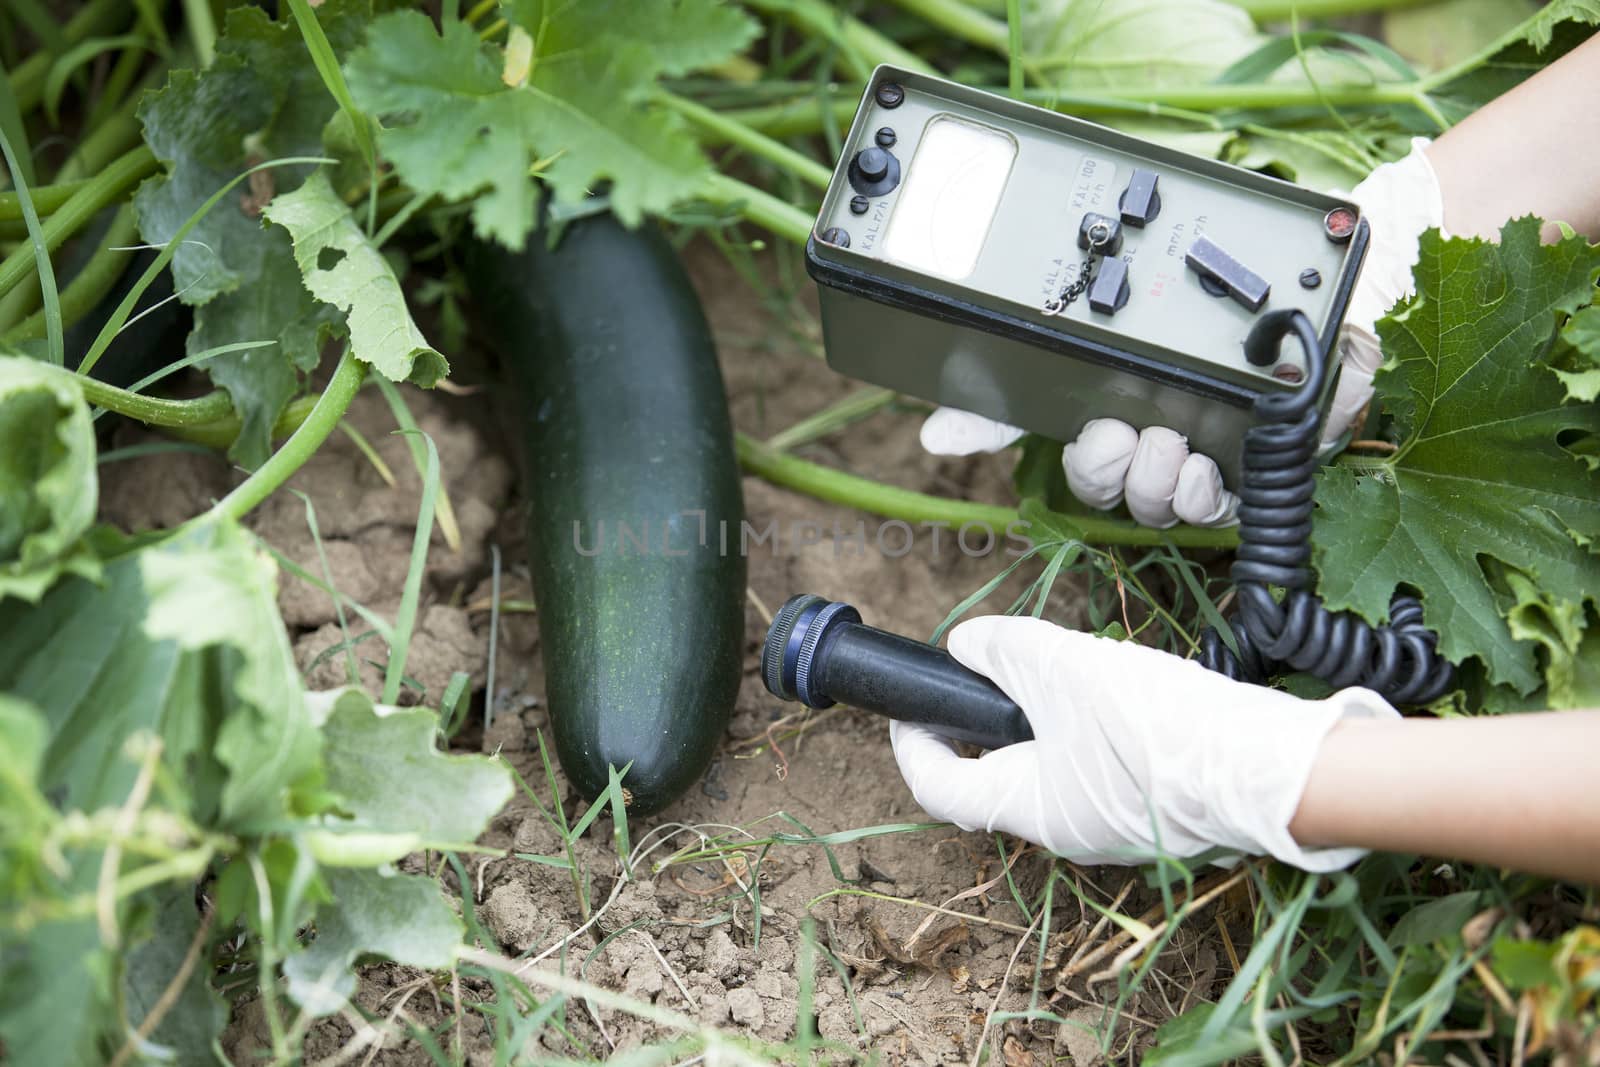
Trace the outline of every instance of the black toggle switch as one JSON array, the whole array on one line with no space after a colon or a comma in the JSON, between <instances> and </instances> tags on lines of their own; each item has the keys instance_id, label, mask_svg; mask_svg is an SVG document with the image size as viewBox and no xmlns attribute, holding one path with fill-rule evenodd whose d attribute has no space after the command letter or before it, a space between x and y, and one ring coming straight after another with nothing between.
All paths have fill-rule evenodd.
<instances>
[{"instance_id":1,"label":"black toggle switch","mask_svg":"<svg viewBox=\"0 0 1600 1067\"><path fill-rule=\"evenodd\" d=\"M1250 270L1205 236L1199 236L1191 245L1185 256L1186 265L1197 273L1202 280L1209 279L1223 288L1234 300L1253 312L1258 311L1267 299L1271 287L1264 279Z\"/></svg>"},{"instance_id":2,"label":"black toggle switch","mask_svg":"<svg viewBox=\"0 0 1600 1067\"><path fill-rule=\"evenodd\" d=\"M1114 217L1093 212L1087 212L1082 218L1077 240L1078 248L1086 250L1093 248L1095 252L1108 256L1115 256L1121 251L1123 234L1121 223Z\"/></svg>"},{"instance_id":3,"label":"black toggle switch","mask_svg":"<svg viewBox=\"0 0 1600 1067\"><path fill-rule=\"evenodd\" d=\"M1139 229L1155 219L1160 210L1161 202L1157 191L1158 177L1156 172L1144 169L1135 169L1127 187L1121 195L1119 206L1122 222Z\"/></svg>"},{"instance_id":4,"label":"black toggle switch","mask_svg":"<svg viewBox=\"0 0 1600 1067\"><path fill-rule=\"evenodd\" d=\"M1130 291L1128 265L1124 259L1107 257L1101 264L1088 292L1088 300L1091 310L1109 315L1113 314L1127 303Z\"/></svg>"},{"instance_id":5,"label":"black toggle switch","mask_svg":"<svg viewBox=\"0 0 1600 1067\"><path fill-rule=\"evenodd\" d=\"M851 185L857 193L868 196L881 196L893 190L900 182L901 170L899 162L891 152L879 147L867 147L856 154L849 164L847 175Z\"/></svg>"}]
</instances>

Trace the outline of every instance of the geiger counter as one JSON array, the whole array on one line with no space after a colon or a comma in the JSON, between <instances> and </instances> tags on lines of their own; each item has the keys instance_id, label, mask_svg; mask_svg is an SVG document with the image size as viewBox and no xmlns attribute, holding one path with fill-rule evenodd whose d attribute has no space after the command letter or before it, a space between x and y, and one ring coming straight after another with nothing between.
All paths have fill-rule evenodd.
<instances>
[{"instance_id":1,"label":"geiger counter","mask_svg":"<svg viewBox=\"0 0 1600 1067\"><path fill-rule=\"evenodd\" d=\"M819 285L827 359L839 372L1069 442L1095 416L1117 417L1137 427L1168 425L1187 436L1192 449L1213 456L1231 486L1239 476L1243 439L1257 395L1297 390L1308 379L1307 354L1292 346L1245 345L1252 329L1273 311L1301 310L1314 326L1323 360L1330 354L1365 251L1368 229L1355 204L1220 162L1178 152L1082 120L926 75L881 65L866 88L807 247L808 270Z\"/></svg>"},{"instance_id":2,"label":"geiger counter","mask_svg":"<svg viewBox=\"0 0 1600 1067\"><path fill-rule=\"evenodd\" d=\"M1369 228L1355 204L1209 159L1199 158L998 95L883 65L870 78L807 245L808 270L819 285L827 360L842 373L1070 442L1091 418L1112 416L1140 428L1161 424L1186 435L1191 449L1212 456L1238 497L1239 546L1231 569L1238 605L1226 636L1210 628L1202 635L1199 660L1211 669L1259 683L1290 669L1315 674L1335 687L1364 684L1397 703L1429 703L1455 684L1415 596L1396 594L1384 626L1329 609L1316 597L1310 545L1321 422L1337 375L1336 340L1368 243ZM859 626L853 609L802 595L775 620L764 658L766 683L773 694L819 706L842 697L879 711L1007 744L1018 737L1010 706L942 662L937 651Z\"/></svg>"}]
</instances>

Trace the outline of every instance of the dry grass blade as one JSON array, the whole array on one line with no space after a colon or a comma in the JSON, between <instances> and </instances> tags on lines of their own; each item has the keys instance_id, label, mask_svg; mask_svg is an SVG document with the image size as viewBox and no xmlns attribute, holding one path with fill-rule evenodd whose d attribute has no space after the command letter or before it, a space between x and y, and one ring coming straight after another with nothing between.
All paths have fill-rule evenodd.
<instances>
[{"instance_id":1,"label":"dry grass blade","mask_svg":"<svg viewBox=\"0 0 1600 1067\"><path fill-rule=\"evenodd\" d=\"M1158 905L1148 910L1140 917L1139 922L1149 929L1149 934L1136 941L1133 955L1162 935L1173 920L1182 921L1244 881L1260 861L1241 864L1232 871L1225 871L1195 886L1196 895L1187 898L1183 891L1174 894L1175 911L1164 919L1165 904ZM1120 948L1135 935L1125 930L1121 930L1104 943L1063 969L1062 978L1074 977L1087 971ZM1091 983L1113 976L1127 963L1122 959L1113 969L1096 974L1090 979Z\"/></svg>"},{"instance_id":2,"label":"dry grass blade","mask_svg":"<svg viewBox=\"0 0 1600 1067\"><path fill-rule=\"evenodd\" d=\"M1004 881L1017 861L1024 855L1036 850L1033 846L1019 848L1006 864L1001 873L990 879L954 895L943 902L941 907L948 908L953 904L961 900L983 895ZM904 949L909 952L938 916L932 914L923 920L904 943Z\"/></svg>"}]
</instances>

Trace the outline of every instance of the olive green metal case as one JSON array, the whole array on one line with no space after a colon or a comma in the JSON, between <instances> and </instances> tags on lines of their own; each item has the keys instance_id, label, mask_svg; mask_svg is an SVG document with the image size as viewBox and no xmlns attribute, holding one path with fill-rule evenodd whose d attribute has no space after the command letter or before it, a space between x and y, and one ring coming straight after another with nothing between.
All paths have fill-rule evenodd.
<instances>
[{"instance_id":1,"label":"olive green metal case","mask_svg":"<svg viewBox=\"0 0 1600 1067\"><path fill-rule=\"evenodd\" d=\"M1325 359L1332 349L1367 243L1367 226L1354 204L1276 179L1160 146L1097 125L937 78L883 65L869 81L807 247L808 271L819 284L827 361L845 374L1069 442L1094 416L1175 428L1217 461L1230 485L1237 480L1242 439L1257 393L1295 388L1303 376L1303 355L1286 344L1281 361L1258 367L1245 358L1243 340L1265 311L1298 307L1316 324ZM1079 234L1090 225L1085 216L1118 222L1119 244L1097 263L1095 276L1108 278L1051 314L1088 255Z\"/></svg>"}]
</instances>

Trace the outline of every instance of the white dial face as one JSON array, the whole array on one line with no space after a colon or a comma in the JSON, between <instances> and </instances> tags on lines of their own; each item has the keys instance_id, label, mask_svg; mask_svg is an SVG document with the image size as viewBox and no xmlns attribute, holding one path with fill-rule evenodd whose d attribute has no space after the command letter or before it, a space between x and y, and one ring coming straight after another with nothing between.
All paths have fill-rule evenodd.
<instances>
[{"instance_id":1,"label":"white dial face","mask_svg":"<svg viewBox=\"0 0 1600 1067\"><path fill-rule=\"evenodd\" d=\"M973 272L1018 152L1017 141L1006 132L949 115L938 115L928 122L912 160L885 234L885 255L919 271L951 279L963 279Z\"/></svg>"}]
</instances>

